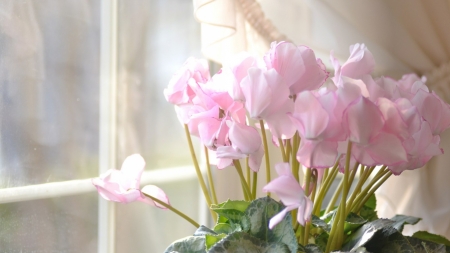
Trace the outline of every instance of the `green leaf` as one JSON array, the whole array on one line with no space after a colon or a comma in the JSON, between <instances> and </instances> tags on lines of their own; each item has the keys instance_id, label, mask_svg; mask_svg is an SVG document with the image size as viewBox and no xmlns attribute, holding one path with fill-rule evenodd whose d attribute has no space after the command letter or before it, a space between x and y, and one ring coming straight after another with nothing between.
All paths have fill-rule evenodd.
<instances>
[{"instance_id":1,"label":"green leaf","mask_svg":"<svg viewBox=\"0 0 450 253\"><path fill-rule=\"evenodd\" d=\"M395 215L394 217L389 220L392 220L396 222L392 226L400 232L404 231L403 230L404 224L409 224L413 225L420 221L421 219L416 217L401 215Z\"/></svg>"},{"instance_id":2,"label":"green leaf","mask_svg":"<svg viewBox=\"0 0 450 253\"><path fill-rule=\"evenodd\" d=\"M349 252L347 250L346 252L342 251L333 251L333 253L369 253L371 252L367 251L365 247L362 247L358 248Z\"/></svg>"},{"instance_id":3,"label":"green leaf","mask_svg":"<svg viewBox=\"0 0 450 253\"><path fill-rule=\"evenodd\" d=\"M344 251L348 251L352 252L361 247L365 247L368 252L384 252L407 253L415 253L414 249L407 239L395 228L393 227L397 222L387 219L379 219L365 224L352 235L348 243L346 243L342 249Z\"/></svg>"},{"instance_id":4,"label":"green leaf","mask_svg":"<svg viewBox=\"0 0 450 253\"><path fill-rule=\"evenodd\" d=\"M287 245L292 253L296 253L299 246L292 227L292 221L290 212L284 218L284 219L271 230L268 228L269 221L273 216L277 214L285 208L283 205L268 197L264 197L253 201L248 207L245 212L245 216L249 221L243 221L242 224L243 228L249 227L248 233L253 236L269 243L281 242Z\"/></svg>"},{"instance_id":5,"label":"green leaf","mask_svg":"<svg viewBox=\"0 0 450 253\"><path fill-rule=\"evenodd\" d=\"M365 206L368 208L373 209L371 210L375 210L376 208L376 203L377 203L376 199L375 194L372 194L364 205Z\"/></svg>"},{"instance_id":6,"label":"green leaf","mask_svg":"<svg viewBox=\"0 0 450 253\"><path fill-rule=\"evenodd\" d=\"M227 223L227 221L229 221L233 223L240 223L242 217L244 213L244 212L250 204L250 202L240 200L238 201L226 200L228 201L215 205L211 205L211 209L217 213L219 214L218 223ZM224 220L225 217L228 220Z\"/></svg>"},{"instance_id":7,"label":"green leaf","mask_svg":"<svg viewBox=\"0 0 450 253\"><path fill-rule=\"evenodd\" d=\"M208 253L222 253L245 252L250 252L273 253L289 253L290 251L287 245L277 242L272 243L268 243L252 236L244 232L236 232L227 236L215 244L209 249Z\"/></svg>"},{"instance_id":8,"label":"green leaf","mask_svg":"<svg viewBox=\"0 0 450 253\"><path fill-rule=\"evenodd\" d=\"M386 236L389 236L389 233L392 234L398 231L391 226L396 222L388 219L378 219L365 224L357 230L348 238L348 242L343 246L342 251L349 251L357 249L357 248L365 246L365 244L375 236L379 231Z\"/></svg>"},{"instance_id":9,"label":"green leaf","mask_svg":"<svg viewBox=\"0 0 450 253\"><path fill-rule=\"evenodd\" d=\"M358 228L367 222L367 220L360 216L354 213L349 213L349 214L346 219L344 227L344 233L347 233L354 230ZM329 233L331 229L331 222L332 224L334 218L332 217L335 213L335 211L333 211L320 218L316 216L312 216L311 222L315 227L319 227Z\"/></svg>"},{"instance_id":10,"label":"green leaf","mask_svg":"<svg viewBox=\"0 0 450 253\"><path fill-rule=\"evenodd\" d=\"M314 244L309 244L305 246L305 252L308 253L322 253L324 252L318 245Z\"/></svg>"},{"instance_id":11,"label":"green leaf","mask_svg":"<svg viewBox=\"0 0 450 253\"><path fill-rule=\"evenodd\" d=\"M331 229L331 225L327 224L327 222L326 222L320 218L314 215L312 215L311 224L316 227L322 228L324 230L329 233Z\"/></svg>"},{"instance_id":12,"label":"green leaf","mask_svg":"<svg viewBox=\"0 0 450 253\"><path fill-rule=\"evenodd\" d=\"M176 241L171 244L165 251L165 253L177 252L182 253L204 253L206 249L205 248L205 237L201 236L189 236Z\"/></svg>"},{"instance_id":13,"label":"green leaf","mask_svg":"<svg viewBox=\"0 0 450 253\"><path fill-rule=\"evenodd\" d=\"M328 213L321 216L320 219L324 221L329 224L331 224L331 222L333 219L337 211L337 209L333 210Z\"/></svg>"},{"instance_id":14,"label":"green leaf","mask_svg":"<svg viewBox=\"0 0 450 253\"><path fill-rule=\"evenodd\" d=\"M306 253L306 250L303 245L299 244L298 245L297 253Z\"/></svg>"},{"instance_id":15,"label":"green leaf","mask_svg":"<svg viewBox=\"0 0 450 253\"><path fill-rule=\"evenodd\" d=\"M213 230L217 233L221 233L228 234L239 231L242 231L241 225L237 224L219 223L217 223Z\"/></svg>"},{"instance_id":16,"label":"green leaf","mask_svg":"<svg viewBox=\"0 0 450 253\"><path fill-rule=\"evenodd\" d=\"M325 251L329 236L329 234L325 232L323 232L314 238L315 240L315 244L323 251Z\"/></svg>"},{"instance_id":17,"label":"green leaf","mask_svg":"<svg viewBox=\"0 0 450 253\"><path fill-rule=\"evenodd\" d=\"M344 225L344 233L346 233L346 234L351 231L353 231L358 228L360 227L367 222L367 220L356 214L351 212L347 217L345 222Z\"/></svg>"},{"instance_id":18,"label":"green leaf","mask_svg":"<svg viewBox=\"0 0 450 253\"><path fill-rule=\"evenodd\" d=\"M210 235L207 234L205 237L205 240L206 250L208 250L215 244L227 236L226 234Z\"/></svg>"},{"instance_id":19,"label":"green leaf","mask_svg":"<svg viewBox=\"0 0 450 253\"><path fill-rule=\"evenodd\" d=\"M369 252L385 252L406 253L416 253L413 247L405 237L398 231L392 227L387 227L389 228L384 228L376 233L374 237L364 246Z\"/></svg>"},{"instance_id":20,"label":"green leaf","mask_svg":"<svg viewBox=\"0 0 450 253\"><path fill-rule=\"evenodd\" d=\"M440 244L432 242L422 240L422 239L411 237L405 237L409 242L414 249L416 253L443 253L447 252L444 244Z\"/></svg>"},{"instance_id":21,"label":"green leaf","mask_svg":"<svg viewBox=\"0 0 450 253\"><path fill-rule=\"evenodd\" d=\"M412 237L417 238L423 240L432 242L445 245L450 247L450 241L444 237L439 235L434 234L424 231L418 231L413 234Z\"/></svg>"},{"instance_id":22,"label":"green leaf","mask_svg":"<svg viewBox=\"0 0 450 253\"><path fill-rule=\"evenodd\" d=\"M378 219L377 213L375 209L376 207L376 198L374 194L372 194L368 200L361 209L359 213L360 216L369 221L372 221Z\"/></svg>"},{"instance_id":23,"label":"green leaf","mask_svg":"<svg viewBox=\"0 0 450 253\"><path fill-rule=\"evenodd\" d=\"M214 231L203 225L202 225L194 232L194 236L203 236L207 234L215 235L218 234Z\"/></svg>"}]
</instances>

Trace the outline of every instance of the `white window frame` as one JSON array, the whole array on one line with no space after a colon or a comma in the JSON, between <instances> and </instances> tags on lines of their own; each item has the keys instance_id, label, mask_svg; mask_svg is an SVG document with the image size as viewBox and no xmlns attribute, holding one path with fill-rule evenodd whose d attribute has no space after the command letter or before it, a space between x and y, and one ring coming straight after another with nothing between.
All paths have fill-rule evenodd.
<instances>
[{"instance_id":1,"label":"white window frame","mask_svg":"<svg viewBox=\"0 0 450 253\"><path fill-rule=\"evenodd\" d=\"M117 94L118 40L118 0L102 0L101 4L100 67L100 102L99 139L99 175L111 168L117 168L115 161L116 158L117 128ZM19 202L83 194L96 191L92 183L91 179L82 179L23 186L0 189L0 204ZM98 225L98 253L115 253L115 203L99 198ZM152 184L158 184L189 180L197 177L193 166L186 166L182 167L166 168L143 172L141 180L141 185ZM205 201L200 196L199 191L199 210L201 211L198 218L206 224L206 216Z\"/></svg>"}]
</instances>

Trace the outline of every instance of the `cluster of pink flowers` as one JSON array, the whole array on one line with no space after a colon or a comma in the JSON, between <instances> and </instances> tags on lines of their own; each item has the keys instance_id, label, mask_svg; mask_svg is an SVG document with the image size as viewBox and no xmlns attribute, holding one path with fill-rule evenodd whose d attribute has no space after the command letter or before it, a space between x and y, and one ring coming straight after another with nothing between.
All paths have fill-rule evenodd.
<instances>
[{"instance_id":1,"label":"cluster of pink flowers","mask_svg":"<svg viewBox=\"0 0 450 253\"><path fill-rule=\"evenodd\" d=\"M357 44L350 46L350 58L342 65L331 55L331 60L335 70L334 77L326 83L329 74L320 59L316 59L313 50L304 46L297 46L287 42L273 43L268 53L263 58L257 58L245 53L241 53L223 64L223 68L214 76L210 77L208 66L205 60L189 59L178 73L171 80L169 86L164 92L167 100L176 106L179 119L188 126L192 135L198 136L204 145L216 152L219 169L231 165L233 159L249 157L251 170L258 171L263 157L263 149L260 136L256 128L248 123L246 115L251 119L264 121L271 133L274 144L279 145L278 139L291 139L297 130L302 140L297 154L298 161L307 168L327 168L333 166L339 156L345 157L347 142L352 141L351 159L353 163L357 162L366 166L385 165L396 175L407 169L419 168L434 156L443 153L439 146L439 134L450 126L450 108L434 92L430 92L422 79L413 74L406 75L399 80L383 77L375 79L371 76L375 63L373 56L363 44Z\"/></svg>"},{"instance_id":2,"label":"cluster of pink flowers","mask_svg":"<svg viewBox=\"0 0 450 253\"><path fill-rule=\"evenodd\" d=\"M374 79L371 75L375 67L374 57L362 43L350 46L350 57L342 66L332 54L331 61L334 68L334 76L330 78L325 66L310 48L286 42L272 43L270 51L261 58L245 53L238 54L223 64L222 69L211 78L207 61L190 58L173 77L164 93L167 100L175 106L178 117L188 128L190 134L199 137L203 145L215 153L218 168L222 169L233 164L233 160L249 158L249 166L255 173L259 171L264 153L263 141L256 125L270 131L274 145L284 145L298 133L301 140L296 157L299 163L308 168L322 169L333 167L338 161L342 168L351 142L350 163L368 166L386 165L393 174L398 175L404 171L421 167L434 156L444 153L439 147L440 133L450 126L450 106L444 102L424 84L425 80L414 74L408 74L399 80L383 77ZM139 155L128 157L121 170L111 170L92 181L105 199L120 202L142 201L160 208L164 207L143 196L143 191L169 205L167 197L162 190L155 186L149 186L139 189L139 182L145 163ZM281 221L287 212L298 208L298 222L303 225L310 217L313 203L293 175L289 163L276 164L279 176L264 187L263 191L276 193L287 208L271 219L269 226L271 228Z\"/></svg>"}]
</instances>

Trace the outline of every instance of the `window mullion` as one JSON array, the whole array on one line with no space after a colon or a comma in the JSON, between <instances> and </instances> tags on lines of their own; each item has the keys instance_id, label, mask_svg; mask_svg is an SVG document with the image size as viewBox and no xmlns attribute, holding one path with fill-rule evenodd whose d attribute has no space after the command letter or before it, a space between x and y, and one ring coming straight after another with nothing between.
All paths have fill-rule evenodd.
<instances>
[{"instance_id":1,"label":"window mullion","mask_svg":"<svg viewBox=\"0 0 450 253\"><path fill-rule=\"evenodd\" d=\"M118 0L102 0L101 5L101 33L100 56L100 124L99 129L100 133L99 148L99 173L103 173L111 168L116 168L115 164L116 152L116 140L117 132L116 128L117 98L117 69L118 11ZM115 249L115 206L113 202L109 202L99 197L98 236L98 253L113 253Z\"/></svg>"}]
</instances>

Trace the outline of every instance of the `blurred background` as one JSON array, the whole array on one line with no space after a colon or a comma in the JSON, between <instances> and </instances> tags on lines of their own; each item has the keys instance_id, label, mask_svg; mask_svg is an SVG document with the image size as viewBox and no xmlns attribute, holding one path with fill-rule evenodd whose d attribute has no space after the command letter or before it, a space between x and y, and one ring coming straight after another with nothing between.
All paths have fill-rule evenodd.
<instances>
[{"instance_id":1,"label":"blurred background","mask_svg":"<svg viewBox=\"0 0 450 253\"><path fill-rule=\"evenodd\" d=\"M0 8L0 189L95 177L99 174L100 63L101 1L77 0L57 0L27 1L1 0ZM200 57L200 26L194 19L192 2L184 0L127 0L118 2L117 124L116 163L119 169L125 157L134 153L141 153L147 163L146 170L190 165L191 159L185 141L184 131L177 119L173 106L166 102L163 91L171 77L189 56ZM96 192L64 197L0 204L0 252L97 252L98 208L98 197ZM116 205L116 252L161 252L174 240L193 233L194 228L171 213L138 203L126 205ZM172 203L193 217L197 217L199 199L197 182L189 178L180 182L159 185L169 196Z\"/></svg>"}]
</instances>

